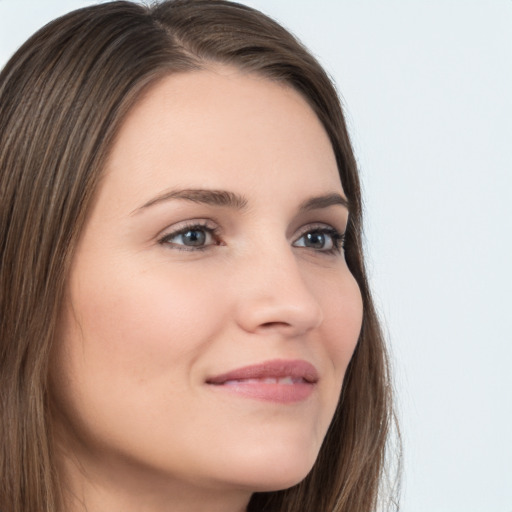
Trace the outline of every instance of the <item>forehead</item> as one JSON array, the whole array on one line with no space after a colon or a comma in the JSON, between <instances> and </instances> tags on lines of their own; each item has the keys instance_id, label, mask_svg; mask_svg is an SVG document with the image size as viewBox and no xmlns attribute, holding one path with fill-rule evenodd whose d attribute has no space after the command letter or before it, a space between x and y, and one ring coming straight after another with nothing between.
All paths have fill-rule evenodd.
<instances>
[{"instance_id":1,"label":"forehead","mask_svg":"<svg viewBox=\"0 0 512 512\"><path fill-rule=\"evenodd\" d=\"M107 165L106 180L120 192L131 182L138 195L147 195L169 186L238 189L251 189L308 188L310 194L341 188L335 157L328 137L319 119L300 94L288 86L251 74L245 74L232 68L220 67L214 69L175 74L163 79L149 89L130 112L119 133Z\"/></svg>"}]
</instances>

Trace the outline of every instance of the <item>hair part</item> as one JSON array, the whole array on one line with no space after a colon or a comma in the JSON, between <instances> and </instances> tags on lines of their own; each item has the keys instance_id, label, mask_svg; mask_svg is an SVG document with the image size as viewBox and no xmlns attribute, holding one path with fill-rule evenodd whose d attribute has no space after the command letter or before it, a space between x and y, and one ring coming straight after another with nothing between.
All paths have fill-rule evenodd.
<instances>
[{"instance_id":1,"label":"hair part","mask_svg":"<svg viewBox=\"0 0 512 512\"><path fill-rule=\"evenodd\" d=\"M362 332L346 374L339 403L315 465L304 481L288 490L254 494L248 511L296 512L300 510L371 512L375 507L385 465L386 442L393 419L388 364L383 338L368 286L362 251L362 210L357 168L337 94L328 76L307 50L286 30L266 16L246 6L219 0L172 0L148 6L122 1L101 4L72 12L45 26L23 45L0 73L0 385L0 509L12 512L55 512L64 510L62 491L55 464L48 384L48 363L61 309L70 262L113 143L127 113L149 87L165 76L224 64L289 85L302 94L324 126L333 147L343 187L350 203L351 214L347 233L346 260L361 289L364 308Z\"/></svg>"}]
</instances>

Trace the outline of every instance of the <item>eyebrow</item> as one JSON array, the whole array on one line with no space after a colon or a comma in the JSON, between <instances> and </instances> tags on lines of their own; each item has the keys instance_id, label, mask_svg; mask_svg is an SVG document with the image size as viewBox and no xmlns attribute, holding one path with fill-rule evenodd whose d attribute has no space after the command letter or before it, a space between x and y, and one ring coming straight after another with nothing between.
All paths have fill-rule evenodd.
<instances>
[{"instance_id":1,"label":"eyebrow","mask_svg":"<svg viewBox=\"0 0 512 512\"><path fill-rule=\"evenodd\" d=\"M161 194L150 200L143 205L132 212L133 214L157 204L171 200L184 200L197 203L230 208L238 210L242 210L246 209L248 203L247 199L240 195L229 191L221 190L197 189L185 189L181 190L174 190Z\"/></svg>"},{"instance_id":2,"label":"eyebrow","mask_svg":"<svg viewBox=\"0 0 512 512\"><path fill-rule=\"evenodd\" d=\"M338 193L332 193L308 199L301 203L299 207L299 211L304 212L319 209L323 209L332 206L338 205L342 206L348 210L350 210L349 206L349 202L347 198Z\"/></svg>"},{"instance_id":3,"label":"eyebrow","mask_svg":"<svg viewBox=\"0 0 512 512\"><path fill-rule=\"evenodd\" d=\"M237 210L243 210L247 209L248 201L245 197L234 192L223 190L197 189L183 189L165 192L153 198L132 212L133 214L157 204L173 200L182 200L215 206L226 207ZM304 212L327 208L331 206L339 205L344 207L349 211L349 202L345 197L338 193L332 193L310 198L302 202L299 206L299 211Z\"/></svg>"}]
</instances>

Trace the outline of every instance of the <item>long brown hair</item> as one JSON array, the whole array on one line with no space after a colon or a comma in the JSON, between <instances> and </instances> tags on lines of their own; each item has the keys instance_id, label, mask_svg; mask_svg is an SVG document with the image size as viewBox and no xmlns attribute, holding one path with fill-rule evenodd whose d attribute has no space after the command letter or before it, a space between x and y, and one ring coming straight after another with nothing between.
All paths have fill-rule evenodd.
<instances>
[{"instance_id":1,"label":"long brown hair","mask_svg":"<svg viewBox=\"0 0 512 512\"><path fill-rule=\"evenodd\" d=\"M346 260L361 289L364 306L363 324L358 344L348 369L335 415L312 471L300 484L283 491L253 494L248 511L301 512L369 512L375 509L385 466L386 441L393 420L388 365L384 343L367 282L362 252L361 197L356 165L336 90L319 64L293 36L267 16L245 6L220 0L169 0L148 7L120 0L74 11L42 28L17 51L0 75L0 510L7 512L62 512L61 491L54 462L48 389L48 361L64 291L69 264L112 143L128 111L146 88L168 74L202 68L212 62L223 63L287 84L302 93L323 124L333 146L344 191L349 199L351 215L346 237Z\"/></svg>"}]
</instances>

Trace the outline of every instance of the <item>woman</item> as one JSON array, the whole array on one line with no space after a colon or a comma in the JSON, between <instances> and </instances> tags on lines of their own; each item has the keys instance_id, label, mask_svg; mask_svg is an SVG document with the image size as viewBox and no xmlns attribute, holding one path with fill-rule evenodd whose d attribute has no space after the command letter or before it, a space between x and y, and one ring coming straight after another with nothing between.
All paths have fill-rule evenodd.
<instances>
[{"instance_id":1,"label":"woman","mask_svg":"<svg viewBox=\"0 0 512 512\"><path fill-rule=\"evenodd\" d=\"M134 511L371 511L376 506L391 415L386 355L365 275L361 245L361 201L356 167L338 98L323 69L289 33L256 10L219 0L177 0L146 7L128 2L107 3L69 13L36 33L13 57L0 75L1 269L1 511Z\"/></svg>"}]
</instances>

